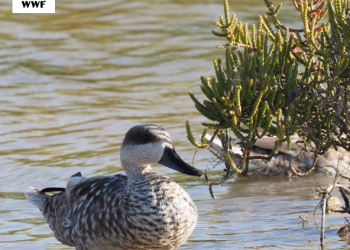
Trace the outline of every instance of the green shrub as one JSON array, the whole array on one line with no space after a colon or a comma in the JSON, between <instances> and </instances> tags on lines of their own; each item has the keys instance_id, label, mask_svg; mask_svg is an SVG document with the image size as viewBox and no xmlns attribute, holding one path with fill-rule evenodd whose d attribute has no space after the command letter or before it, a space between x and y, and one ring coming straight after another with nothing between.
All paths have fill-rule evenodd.
<instances>
[{"instance_id":1,"label":"green shrub","mask_svg":"<svg viewBox=\"0 0 350 250\"><path fill-rule=\"evenodd\" d=\"M300 29L288 28L278 20L278 13L283 4L275 8L269 1L265 0L268 11L266 16L259 16L259 24L248 25L237 21L236 15L229 16L228 0L224 0L224 14L216 24L221 31L211 31L215 36L226 39L227 43L217 47L225 50L225 60L214 59L215 76L201 77L201 89L207 99L201 102L189 91L190 96L194 102L197 110L210 121L202 124L206 128L203 133L201 142L197 142L192 135L189 122L186 122L188 137L192 144L199 148L207 148L210 143L206 144L204 139L207 129L215 129L214 136L218 134L226 151L226 164L229 171L231 166L236 172L244 175L248 170L250 157L249 153L257 139L266 136L275 136L279 138L274 147L276 152L279 143L286 142L290 145L291 136L298 133L304 145L313 145L306 148L317 155L325 153L330 146L341 146L348 150L350 145L349 109L350 87L349 54L350 30L347 1L343 0L326 1L316 0L292 0L304 25ZM232 160L229 151L229 136L231 132L242 141L243 147L242 164L237 167ZM327 12L329 21L322 22Z\"/></svg>"}]
</instances>

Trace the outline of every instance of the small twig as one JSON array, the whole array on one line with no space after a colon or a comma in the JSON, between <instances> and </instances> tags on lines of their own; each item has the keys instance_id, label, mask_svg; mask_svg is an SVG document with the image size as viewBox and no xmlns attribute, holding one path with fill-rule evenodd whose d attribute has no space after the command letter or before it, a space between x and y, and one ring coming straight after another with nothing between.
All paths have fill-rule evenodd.
<instances>
[{"instance_id":1,"label":"small twig","mask_svg":"<svg viewBox=\"0 0 350 250\"><path fill-rule=\"evenodd\" d=\"M303 216L300 215L299 217L301 220L302 224L302 228L305 228L305 223L308 224L308 221L305 219L306 215L306 214Z\"/></svg>"},{"instance_id":2,"label":"small twig","mask_svg":"<svg viewBox=\"0 0 350 250\"><path fill-rule=\"evenodd\" d=\"M304 31L301 29L299 29L289 28L289 31L292 32L296 32L300 33ZM281 24L280 23L278 27L280 27L284 30L288 29L287 28L287 27Z\"/></svg>"},{"instance_id":3,"label":"small twig","mask_svg":"<svg viewBox=\"0 0 350 250\"><path fill-rule=\"evenodd\" d=\"M332 192L335 187L335 185L331 185L327 187L327 189L322 188L316 179L315 181L317 185L316 192L318 193L318 197L321 196L323 197L321 199L315 208L313 215L314 221L318 230L320 231L321 235L320 234L321 248L323 249L325 244L324 243L325 236L324 233L325 218L326 212L326 204L327 196ZM323 202L322 209L322 214L321 225L321 229L319 228L317 223L316 220L316 212L318 208Z\"/></svg>"},{"instance_id":4,"label":"small twig","mask_svg":"<svg viewBox=\"0 0 350 250\"><path fill-rule=\"evenodd\" d=\"M350 181L350 177L345 176L342 174L340 174L341 177Z\"/></svg>"},{"instance_id":5,"label":"small twig","mask_svg":"<svg viewBox=\"0 0 350 250\"><path fill-rule=\"evenodd\" d=\"M216 129L213 134L210 140L209 141L208 145L209 143L209 145L213 143L214 140L218 133L219 133L220 129Z\"/></svg>"},{"instance_id":6,"label":"small twig","mask_svg":"<svg viewBox=\"0 0 350 250\"><path fill-rule=\"evenodd\" d=\"M310 182L310 188L312 189L312 193L315 198L318 198L318 195L315 194L315 191Z\"/></svg>"},{"instance_id":7,"label":"small twig","mask_svg":"<svg viewBox=\"0 0 350 250\"><path fill-rule=\"evenodd\" d=\"M322 213L321 230L321 234L320 238L321 242L321 247L323 248L325 244L324 243L325 236L324 233L325 218L326 210L326 200L328 193L326 192L324 192L322 198L323 204L322 209Z\"/></svg>"},{"instance_id":8,"label":"small twig","mask_svg":"<svg viewBox=\"0 0 350 250\"><path fill-rule=\"evenodd\" d=\"M320 230L316 221L316 217L314 216L316 216L316 212L318 208L322 202L322 200L320 200L316 207L315 207L313 215L314 223L315 223L318 230L319 232Z\"/></svg>"},{"instance_id":9,"label":"small twig","mask_svg":"<svg viewBox=\"0 0 350 250\"><path fill-rule=\"evenodd\" d=\"M193 168L194 166L194 160L197 153L197 151L195 151L193 156L192 163Z\"/></svg>"},{"instance_id":10,"label":"small twig","mask_svg":"<svg viewBox=\"0 0 350 250\"><path fill-rule=\"evenodd\" d=\"M327 198L335 188L339 188L340 192L341 192L345 202L347 205L347 210L346 208L347 212L349 208L349 202L346 196L345 191L350 193L350 189L347 188L342 185L336 183L343 174L347 170L349 166L344 169L340 174L339 171L339 158L341 157L338 157L337 169L337 173L335 177L332 185L330 185L325 189L320 186L320 185L315 178L315 181L317 185L317 186L315 190L311 186L313 194L316 198L322 196L321 200L319 202L315 208L313 215L314 221L318 230L319 230L321 234L320 237L321 245L321 249L324 249L325 244L324 241L325 237L324 232L325 223L326 205L327 201L326 203ZM323 203L322 208L322 210L321 229L319 229L318 225L315 218L316 212L321 203ZM316 197L315 193L316 191L317 195Z\"/></svg>"},{"instance_id":11,"label":"small twig","mask_svg":"<svg viewBox=\"0 0 350 250\"><path fill-rule=\"evenodd\" d=\"M215 199L217 199L216 198L213 192L213 186L222 185L236 172L227 172L222 178L220 182L217 182L209 180L206 169L204 172L205 183L206 182L208 184L209 188L209 192L212 198Z\"/></svg>"},{"instance_id":12,"label":"small twig","mask_svg":"<svg viewBox=\"0 0 350 250\"><path fill-rule=\"evenodd\" d=\"M328 188L326 191L322 193L322 197L321 199L315 208L313 216L314 220L315 223L318 230L321 234L320 236L321 246L323 249L324 245L324 237L325 239L324 232L325 219L326 207L326 199L328 194L327 192ZM321 228L321 229L319 228L315 218L316 212L318 208L323 201L322 211Z\"/></svg>"},{"instance_id":13,"label":"small twig","mask_svg":"<svg viewBox=\"0 0 350 250\"><path fill-rule=\"evenodd\" d=\"M213 199L217 199L216 198L214 194L212 189L213 183L214 182L209 181L207 174L207 171L204 171L204 176L206 181L209 185L207 186L209 186L209 190L210 194Z\"/></svg>"},{"instance_id":14,"label":"small twig","mask_svg":"<svg viewBox=\"0 0 350 250\"><path fill-rule=\"evenodd\" d=\"M315 157L314 161L311 167L307 172L303 173L298 173L294 168L292 163L293 159L292 157L291 164L291 168L293 173L300 177L306 176L310 174L314 169L316 165L318 160L318 156L317 153L314 153Z\"/></svg>"},{"instance_id":15,"label":"small twig","mask_svg":"<svg viewBox=\"0 0 350 250\"><path fill-rule=\"evenodd\" d=\"M350 189L340 184L335 184L335 188L336 187L343 190L344 191L346 191L349 195L350 193Z\"/></svg>"},{"instance_id":16,"label":"small twig","mask_svg":"<svg viewBox=\"0 0 350 250\"><path fill-rule=\"evenodd\" d=\"M224 162L225 162L226 159L222 156L221 155L221 154L216 152L214 149L210 148L209 147L209 151L221 162L219 163Z\"/></svg>"}]
</instances>

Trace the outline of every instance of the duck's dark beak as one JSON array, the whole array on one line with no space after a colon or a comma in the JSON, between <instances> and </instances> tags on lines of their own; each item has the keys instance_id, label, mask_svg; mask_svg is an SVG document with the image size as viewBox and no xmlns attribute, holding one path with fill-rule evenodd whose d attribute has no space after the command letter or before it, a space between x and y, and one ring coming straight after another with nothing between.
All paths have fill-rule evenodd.
<instances>
[{"instance_id":1,"label":"duck's dark beak","mask_svg":"<svg viewBox=\"0 0 350 250\"><path fill-rule=\"evenodd\" d=\"M163 155L159 163L165 166L185 174L194 176L198 176L198 177L202 175L202 172L183 161L173 148L165 147Z\"/></svg>"}]
</instances>

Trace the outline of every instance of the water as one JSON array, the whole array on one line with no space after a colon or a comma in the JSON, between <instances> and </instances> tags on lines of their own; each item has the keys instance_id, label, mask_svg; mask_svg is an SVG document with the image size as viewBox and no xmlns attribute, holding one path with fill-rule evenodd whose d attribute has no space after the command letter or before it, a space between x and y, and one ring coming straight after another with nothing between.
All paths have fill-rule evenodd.
<instances>
[{"instance_id":1,"label":"water","mask_svg":"<svg viewBox=\"0 0 350 250\"><path fill-rule=\"evenodd\" d=\"M0 249L70 249L57 242L39 211L26 201L23 192L30 186L41 188L49 186L64 186L69 176L79 171L88 176L122 173L118 154L123 135L131 126L141 123L156 123L167 129L171 135L178 152L187 161L191 163L195 149L186 139L185 120L190 120L196 134L201 130L199 124L205 120L196 110L187 93L189 89L200 97L199 76L213 75L212 59L222 57L224 52L214 47L226 42L212 36L210 30L217 27L213 24L223 12L221 1L116 1L68 0L56 1L56 14L12 14L10 1L1 0L0 55L1 90L0 104ZM318 201L312 197L308 184L314 179L263 178L231 180L222 187L214 187L217 200L211 200L207 185L193 177L186 177L162 166L155 166L157 170L169 175L187 189L195 201L199 210L199 222L191 238L181 249L231 249L248 248L287 249L314 249L318 247L319 234L312 222L311 214ZM267 13L263 1L251 0L243 2L230 1L231 7L242 21L255 22L257 15ZM334 233L343 223L342 217L330 215L327 219L327 245L330 249L343 248L348 244ZM295 27L298 23L292 5L288 1L283 9L282 22ZM212 166L206 161L212 157L207 151L200 151L194 159L195 166L204 169ZM303 229L297 216L307 214L308 224ZM219 172L212 171L211 175L217 176Z\"/></svg>"}]
</instances>

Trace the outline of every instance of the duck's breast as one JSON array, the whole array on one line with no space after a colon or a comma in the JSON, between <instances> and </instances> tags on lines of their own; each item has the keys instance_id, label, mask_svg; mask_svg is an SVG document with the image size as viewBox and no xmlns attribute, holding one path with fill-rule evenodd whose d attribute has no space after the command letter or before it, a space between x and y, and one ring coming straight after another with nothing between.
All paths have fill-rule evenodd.
<instances>
[{"instance_id":1,"label":"duck's breast","mask_svg":"<svg viewBox=\"0 0 350 250\"><path fill-rule=\"evenodd\" d=\"M175 249L186 241L191 234L196 224L198 218L197 209L189 194L179 185L167 177L155 174L147 176L144 181L136 182L130 185L130 193L129 198L125 204L127 208L128 213L127 217L134 234L140 236L137 243L146 245L150 244L153 246L166 247L162 249Z\"/></svg>"}]
</instances>

